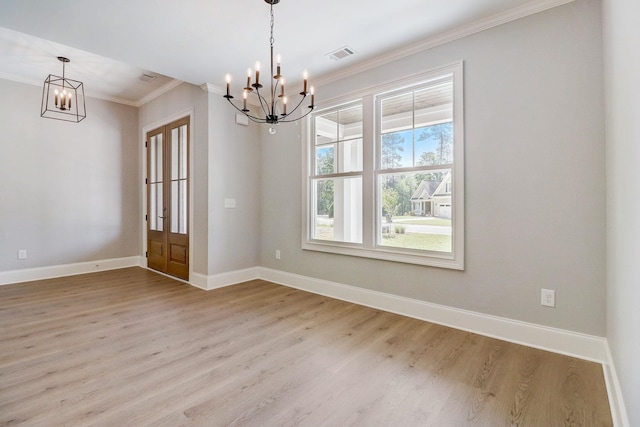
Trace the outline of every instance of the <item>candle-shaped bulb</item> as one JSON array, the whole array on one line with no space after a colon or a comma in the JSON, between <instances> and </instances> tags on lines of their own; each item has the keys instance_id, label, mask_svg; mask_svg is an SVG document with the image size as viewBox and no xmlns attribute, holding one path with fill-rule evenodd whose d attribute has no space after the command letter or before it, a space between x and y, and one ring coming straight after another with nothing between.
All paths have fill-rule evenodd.
<instances>
[{"instance_id":1,"label":"candle-shaped bulb","mask_svg":"<svg viewBox=\"0 0 640 427\"><path fill-rule=\"evenodd\" d=\"M256 82L254 83L257 85L259 84L260 68L260 62L256 62L256 67L255 65L256 70L255 77Z\"/></svg>"},{"instance_id":2,"label":"candle-shaped bulb","mask_svg":"<svg viewBox=\"0 0 640 427\"><path fill-rule=\"evenodd\" d=\"M250 81L252 73L252 72L251 68L248 68L247 71L247 83L246 87L247 89L250 88Z\"/></svg>"},{"instance_id":3,"label":"candle-shaped bulb","mask_svg":"<svg viewBox=\"0 0 640 427\"><path fill-rule=\"evenodd\" d=\"M314 87L312 86L310 87L311 101L311 106L313 109L314 105L314 92L315 94Z\"/></svg>"},{"instance_id":4,"label":"candle-shaped bulb","mask_svg":"<svg viewBox=\"0 0 640 427\"><path fill-rule=\"evenodd\" d=\"M243 92L243 110L247 110L247 105L246 107L247 101L247 92L245 89Z\"/></svg>"},{"instance_id":5,"label":"candle-shaped bulb","mask_svg":"<svg viewBox=\"0 0 640 427\"><path fill-rule=\"evenodd\" d=\"M281 97L284 97L285 91L284 89L285 79L281 77L280 79L281 89Z\"/></svg>"},{"instance_id":6,"label":"candle-shaped bulb","mask_svg":"<svg viewBox=\"0 0 640 427\"><path fill-rule=\"evenodd\" d=\"M308 72L305 68L305 70L303 74L304 81L303 82L303 93L307 94L307 84L308 76Z\"/></svg>"},{"instance_id":7,"label":"candle-shaped bulb","mask_svg":"<svg viewBox=\"0 0 640 427\"><path fill-rule=\"evenodd\" d=\"M229 96L230 94L230 85L231 77L229 73L227 73L225 78L226 80L226 95Z\"/></svg>"},{"instance_id":8,"label":"candle-shaped bulb","mask_svg":"<svg viewBox=\"0 0 640 427\"><path fill-rule=\"evenodd\" d=\"M276 76L281 76L281 55L279 54L277 54L276 59L277 69Z\"/></svg>"},{"instance_id":9,"label":"candle-shaped bulb","mask_svg":"<svg viewBox=\"0 0 640 427\"><path fill-rule=\"evenodd\" d=\"M287 113L286 109L287 103L287 97L283 97L283 115L286 115Z\"/></svg>"}]
</instances>

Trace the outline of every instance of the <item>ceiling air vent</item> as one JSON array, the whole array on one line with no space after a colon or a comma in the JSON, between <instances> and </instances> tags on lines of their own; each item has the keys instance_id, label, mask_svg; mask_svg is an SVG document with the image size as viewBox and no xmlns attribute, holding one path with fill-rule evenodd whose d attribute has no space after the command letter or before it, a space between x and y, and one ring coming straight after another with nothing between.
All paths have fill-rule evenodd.
<instances>
[{"instance_id":1,"label":"ceiling air vent","mask_svg":"<svg viewBox=\"0 0 640 427\"><path fill-rule=\"evenodd\" d=\"M331 59L336 61L341 60L347 57L351 56L356 53L355 52L352 48L346 46L341 48L326 55L327 56Z\"/></svg>"},{"instance_id":2,"label":"ceiling air vent","mask_svg":"<svg viewBox=\"0 0 640 427\"><path fill-rule=\"evenodd\" d=\"M139 80L143 81L144 82L150 82L157 78L156 77L156 76L143 73L139 76Z\"/></svg>"}]
</instances>

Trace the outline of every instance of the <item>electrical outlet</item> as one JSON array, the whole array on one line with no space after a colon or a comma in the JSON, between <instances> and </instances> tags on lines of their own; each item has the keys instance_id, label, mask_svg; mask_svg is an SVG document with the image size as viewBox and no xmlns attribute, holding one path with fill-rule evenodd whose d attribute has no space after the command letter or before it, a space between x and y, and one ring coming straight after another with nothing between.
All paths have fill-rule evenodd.
<instances>
[{"instance_id":1,"label":"electrical outlet","mask_svg":"<svg viewBox=\"0 0 640 427\"><path fill-rule=\"evenodd\" d=\"M279 260L281 259L281 255L280 250L276 250L275 253L275 257L278 261Z\"/></svg>"},{"instance_id":2,"label":"electrical outlet","mask_svg":"<svg viewBox=\"0 0 640 427\"><path fill-rule=\"evenodd\" d=\"M541 289L541 305L551 307L555 307L555 290L543 289Z\"/></svg>"},{"instance_id":3,"label":"electrical outlet","mask_svg":"<svg viewBox=\"0 0 640 427\"><path fill-rule=\"evenodd\" d=\"M27 250L25 249L21 249L23 250L18 250L18 252L17 256L19 260L22 260L27 259Z\"/></svg>"}]
</instances>

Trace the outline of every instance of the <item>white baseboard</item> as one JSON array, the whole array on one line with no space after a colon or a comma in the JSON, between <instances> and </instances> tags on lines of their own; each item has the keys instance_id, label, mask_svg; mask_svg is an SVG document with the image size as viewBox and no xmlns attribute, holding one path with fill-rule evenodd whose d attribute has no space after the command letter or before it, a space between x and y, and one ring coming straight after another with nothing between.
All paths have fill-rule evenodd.
<instances>
[{"instance_id":1,"label":"white baseboard","mask_svg":"<svg viewBox=\"0 0 640 427\"><path fill-rule=\"evenodd\" d=\"M606 343L606 355L607 359L606 363L603 363L603 370L611 411L614 426L619 427L630 427L630 423L624 402L622 391L608 343L608 340Z\"/></svg>"},{"instance_id":2,"label":"white baseboard","mask_svg":"<svg viewBox=\"0 0 640 427\"><path fill-rule=\"evenodd\" d=\"M607 362L606 338L598 337L479 313L426 302L338 283L260 267L259 278L272 282L338 299L443 325L511 342L600 363Z\"/></svg>"},{"instance_id":3,"label":"white baseboard","mask_svg":"<svg viewBox=\"0 0 640 427\"><path fill-rule=\"evenodd\" d=\"M15 283L46 279L67 276L117 269L136 266L141 266L144 258L137 256L118 258L60 265L41 267L0 272L0 285L5 285Z\"/></svg>"},{"instance_id":4,"label":"white baseboard","mask_svg":"<svg viewBox=\"0 0 640 427\"><path fill-rule=\"evenodd\" d=\"M198 273L191 273L190 282L192 285L205 290L210 290L228 286L252 280L259 278L259 266L250 268L211 275L205 275Z\"/></svg>"},{"instance_id":5,"label":"white baseboard","mask_svg":"<svg viewBox=\"0 0 640 427\"><path fill-rule=\"evenodd\" d=\"M606 339L599 337L459 309L329 281L314 278L262 267L254 267L207 276L193 272L189 283L202 289L211 290L259 278L283 285L350 302L403 315L524 345L597 362L612 366ZM0 285L59 277L136 266L144 266L145 258L137 256L0 272ZM616 378L613 370L611 378Z\"/></svg>"},{"instance_id":6,"label":"white baseboard","mask_svg":"<svg viewBox=\"0 0 640 427\"><path fill-rule=\"evenodd\" d=\"M272 282L314 293L374 308L495 338L502 340L595 362L602 364L614 427L630 427L619 382L606 338L588 335L575 332L528 323L440 305L338 283L261 267L259 271L259 278Z\"/></svg>"}]
</instances>

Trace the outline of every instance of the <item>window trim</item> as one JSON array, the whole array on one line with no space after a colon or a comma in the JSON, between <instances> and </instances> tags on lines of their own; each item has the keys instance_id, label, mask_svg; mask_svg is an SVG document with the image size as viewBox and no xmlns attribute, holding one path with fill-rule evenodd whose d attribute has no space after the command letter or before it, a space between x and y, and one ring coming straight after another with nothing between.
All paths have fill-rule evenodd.
<instances>
[{"instance_id":1,"label":"window trim","mask_svg":"<svg viewBox=\"0 0 640 427\"><path fill-rule=\"evenodd\" d=\"M464 130L463 61L453 63L401 79L377 85L319 103L316 113L303 120L301 133L302 145L302 195L301 199L302 217L301 249L330 253L460 270L464 270L464 211ZM378 176L387 172L379 168L377 154L379 150L376 129L377 123L376 98L442 78L443 74L452 74L453 89L454 156L452 168L452 186L454 190L452 196L452 253L394 248L377 244L377 213L381 205L381 195L376 189ZM311 153L313 146L313 126L311 121L317 114L346 106L362 102L363 114L363 171L355 173L362 176L363 235L362 244L321 240L310 238L313 227L312 191L311 187L315 173L315 162ZM322 177L331 178L330 174Z\"/></svg>"}]
</instances>

